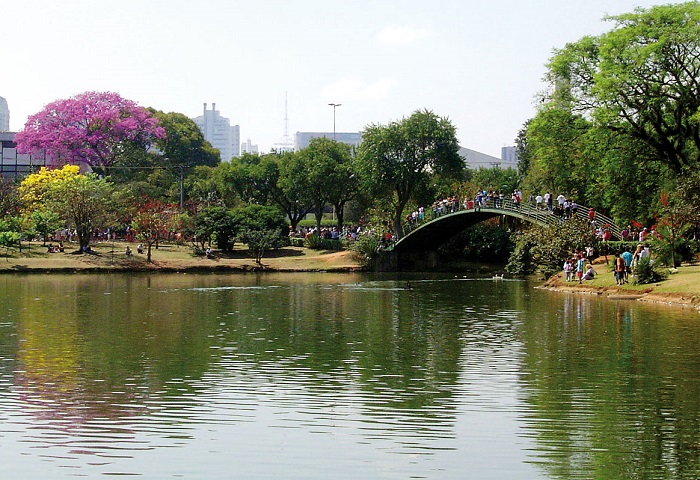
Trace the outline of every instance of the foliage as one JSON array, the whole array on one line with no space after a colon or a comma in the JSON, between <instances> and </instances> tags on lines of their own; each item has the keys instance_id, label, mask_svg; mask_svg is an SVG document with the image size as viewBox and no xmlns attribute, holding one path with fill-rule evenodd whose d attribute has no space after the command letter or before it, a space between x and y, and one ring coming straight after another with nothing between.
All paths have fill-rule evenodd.
<instances>
[{"instance_id":1,"label":"foliage","mask_svg":"<svg viewBox=\"0 0 700 480\"><path fill-rule=\"evenodd\" d=\"M149 108L150 112L162 128L165 134L154 139L155 146L161 153L165 165L176 167L181 165L186 167L203 166L215 167L221 163L219 152L204 137L202 132L195 122L184 114L173 112L166 113Z\"/></svg>"},{"instance_id":2,"label":"foliage","mask_svg":"<svg viewBox=\"0 0 700 480\"><path fill-rule=\"evenodd\" d=\"M255 261L258 265L262 265L261 261L265 253L272 250L278 249L286 245L286 239L280 235L279 229L256 229L244 228L239 237L243 243L247 245L249 249L254 255Z\"/></svg>"},{"instance_id":3,"label":"foliage","mask_svg":"<svg viewBox=\"0 0 700 480\"><path fill-rule=\"evenodd\" d=\"M505 194L509 194L515 190L518 184L518 171L511 168L503 169L499 167L488 168L482 167L477 168L477 169L470 171L471 177L470 181L479 189L501 191ZM470 192L470 195L477 192Z\"/></svg>"},{"instance_id":4,"label":"foliage","mask_svg":"<svg viewBox=\"0 0 700 480\"><path fill-rule=\"evenodd\" d=\"M49 200L51 190L56 188L57 185L72 181L73 178L79 175L79 167L76 165L65 165L59 169L49 169L42 166L38 172L29 175L22 180L18 188L19 197L24 209L30 212L36 209L45 209Z\"/></svg>"},{"instance_id":5,"label":"foliage","mask_svg":"<svg viewBox=\"0 0 700 480\"><path fill-rule=\"evenodd\" d=\"M314 210L318 229L320 229L323 214L325 206L330 204L334 207L338 222L338 229L342 228L344 216L344 205L358 194L359 185L354 171L350 146L336 141L322 137L312 139L308 147L298 153L304 173L297 174L296 178L282 177L282 182L297 182L309 194Z\"/></svg>"},{"instance_id":6,"label":"foliage","mask_svg":"<svg viewBox=\"0 0 700 480\"><path fill-rule=\"evenodd\" d=\"M586 190L586 183L593 177L590 170L592 165L583 154L587 148L587 134L591 127L589 122L580 116L555 106L542 108L528 124L526 138L531 157L529 167L526 173L523 187L526 191L542 194L548 191L556 194L561 193L581 199Z\"/></svg>"},{"instance_id":7,"label":"foliage","mask_svg":"<svg viewBox=\"0 0 700 480\"><path fill-rule=\"evenodd\" d=\"M218 183L221 189L226 185L232 186L243 201L265 205L277 205L287 216L293 229L296 229L298 222L304 218L310 209L312 202L309 194L300 180L305 173L303 163L296 152L287 152L282 154L275 153L262 156L246 154L239 159L233 159L230 165L224 164L217 168L221 173Z\"/></svg>"},{"instance_id":8,"label":"foliage","mask_svg":"<svg viewBox=\"0 0 700 480\"><path fill-rule=\"evenodd\" d=\"M596 241L586 220L573 217L557 226L534 226L528 231L520 235L516 242L516 248L510 258L506 268L509 273L528 273L538 270L547 277L559 271L565 260L571 256L575 251L582 251L585 247L594 245Z\"/></svg>"},{"instance_id":9,"label":"foliage","mask_svg":"<svg viewBox=\"0 0 700 480\"><path fill-rule=\"evenodd\" d=\"M331 250L335 251L340 250L344 247L341 241L336 239L328 239L320 237L318 234L315 233L305 238L304 244L307 248L315 250Z\"/></svg>"},{"instance_id":10,"label":"foliage","mask_svg":"<svg viewBox=\"0 0 700 480\"><path fill-rule=\"evenodd\" d=\"M145 109L115 93L105 92L87 92L68 99L58 100L49 104L41 111L29 117L22 131L18 132L15 138L19 152L32 154L45 153L48 159L53 165L76 164L80 162L99 167L110 167L131 147L138 145L143 151L156 140L165 136L163 128L158 125L158 121Z\"/></svg>"},{"instance_id":11,"label":"foliage","mask_svg":"<svg viewBox=\"0 0 700 480\"><path fill-rule=\"evenodd\" d=\"M513 250L515 245L511 239L511 235L507 228L501 225L497 222L483 222L468 228L454 237L440 249L441 254L452 257L456 256L455 249L459 249L459 255L466 260L498 263L502 263L506 262Z\"/></svg>"},{"instance_id":12,"label":"foliage","mask_svg":"<svg viewBox=\"0 0 700 480\"><path fill-rule=\"evenodd\" d=\"M12 216L8 217L0 218L0 245L6 248L5 256L9 256L9 249L16 247L21 251L21 241L23 234L23 223L19 216Z\"/></svg>"},{"instance_id":13,"label":"foliage","mask_svg":"<svg viewBox=\"0 0 700 480\"><path fill-rule=\"evenodd\" d=\"M684 237L676 238L673 242L669 241L669 237L663 233L664 229L662 227L662 238L649 241L651 248L655 255L656 260L663 265L671 267L679 267L682 262L694 263L696 256L699 251L699 247L698 242Z\"/></svg>"},{"instance_id":14,"label":"foliage","mask_svg":"<svg viewBox=\"0 0 700 480\"><path fill-rule=\"evenodd\" d=\"M177 213L177 207L152 199L147 199L143 202L135 206L135 211L131 223L131 227L136 233L137 238L145 243L147 248L147 261L149 264L152 260L152 248L154 244L157 249L159 240L171 230L173 229L173 221L176 217Z\"/></svg>"},{"instance_id":15,"label":"foliage","mask_svg":"<svg viewBox=\"0 0 700 480\"><path fill-rule=\"evenodd\" d=\"M688 224L695 229L700 229L700 169L686 169L681 177L679 177L675 197L679 203L687 207L684 220Z\"/></svg>"},{"instance_id":16,"label":"foliage","mask_svg":"<svg viewBox=\"0 0 700 480\"><path fill-rule=\"evenodd\" d=\"M236 220L226 208L221 206L209 206L202 209L195 214L193 218L193 222L194 234L203 249L206 244L215 241L218 248L224 251L232 251L238 231L238 225Z\"/></svg>"},{"instance_id":17,"label":"foliage","mask_svg":"<svg viewBox=\"0 0 700 480\"><path fill-rule=\"evenodd\" d=\"M284 231L286 224L283 213L277 207L252 204L245 206L236 208L231 210L230 214L234 222L239 230L260 231L272 230L280 234Z\"/></svg>"},{"instance_id":18,"label":"foliage","mask_svg":"<svg viewBox=\"0 0 700 480\"><path fill-rule=\"evenodd\" d=\"M2 222L0 222L0 246L6 247L5 256L8 257L9 255L9 249L15 247L19 247L20 245L21 233L14 231L3 230Z\"/></svg>"},{"instance_id":19,"label":"foliage","mask_svg":"<svg viewBox=\"0 0 700 480\"><path fill-rule=\"evenodd\" d=\"M45 244L49 236L64 225L64 222L56 212L44 209L40 209L38 210L34 210L31 214L31 219L35 230L42 236L44 245Z\"/></svg>"},{"instance_id":20,"label":"foliage","mask_svg":"<svg viewBox=\"0 0 700 480\"><path fill-rule=\"evenodd\" d=\"M536 244L534 240L530 235L526 237L518 237L515 242L515 247L508 259L508 262L505 267L507 273L515 275L530 275L536 271L537 266L533 261L533 255L532 250Z\"/></svg>"},{"instance_id":21,"label":"foliage","mask_svg":"<svg viewBox=\"0 0 700 480\"><path fill-rule=\"evenodd\" d=\"M364 234L358 236L356 240L350 244L349 248L361 258L361 263L364 268L372 268L376 262L382 242L379 236L370 234Z\"/></svg>"},{"instance_id":22,"label":"foliage","mask_svg":"<svg viewBox=\"0 0 700 480\"><path fill-rule=\"evenodd\" d=\"M464 170L464 163L459 154L455 128L448 119L439 117L429 110L415 111L410 117L385 126L372 124L363 131L363 140L358 151L358 172L364 190L382 204L383 208L392 208L394 232L399 236L405 207L420 188L430 184L430 178L436 175L459 178Z\"/></svg>"},{"instance_id":23,"label":"foliage","mask_svg":"<svg viewBox=\"0 0 700 480\"><path fill-rule=\"evenodd\" d=\"M700 145L700 126L693 118L700 107L700 63L697 59L700 52L700 5L697 1L639 9L631 13L607 17L616 24L614 29L597 37L586 37L557 51L550 63L547 78L554 87L552 100L556 104L589 115L602 126L643 142L656 153L657 158L675 173L680 174L684 167L697 165Z\"/></svg>"},{"instance_id":24,"label":"foliage","mask_svg":"<svg viewBox=\"0 0 700 480\"><path fill-rule=\"evenodd\" d=\"M667 274L659 269L658 262L654 262L650 257L642 257L637 263L634 273L634 284L648 284L661 281L667 278Z\"/></svg>"},{"instance_id":25,"label":"foliage","mask_svg":"<svg viewBox=\"0 0 700 480\"><path fill-rule=\"evenodd\" d=\"M93 231L107 223L111 223L115 212L113 210L114 204L111 200L113 188L105 179L99 178L93 174L75 175L63 181L52 183L48 191L49 206L71 225L75 228L78 238L80 248L84 249L89 245Z\"/></svg>"},{"instance_id":26,"label":"foliage","mask_svg":"<svg viewBox=\"0 0 700 480\"><path fill-rule=\"evenodd\" d=\"M0 218L7 216L18 215L20 211L20 203L18 189L17 185L10 182L0 181Z\"/></svg>"}]
</instances>

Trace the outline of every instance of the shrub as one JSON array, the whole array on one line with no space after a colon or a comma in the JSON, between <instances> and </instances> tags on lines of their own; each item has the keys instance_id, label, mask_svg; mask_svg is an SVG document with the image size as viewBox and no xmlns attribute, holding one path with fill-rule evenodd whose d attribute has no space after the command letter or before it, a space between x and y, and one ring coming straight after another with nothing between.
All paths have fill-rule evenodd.
<instances>
[{"instance_id":1,"label":"shrub","mask_svg":"<svg viewBox=\"0 0 700 480\"><path fill-rule=\"evenodd\" d=\"M358 254L361 258L361 263L363 267L372 267L376 260L381 244L381 238L375 235L359 235L356 240L349 245L350 250Z\"/></svg>"},{"instance_id":2,"label":"shrub","mask_svg":"<svg viewBox=\"0 0 700 480\"><path fill-rule=\"evenodd\" d=\"M675 242L656 240L650 242L657 260L664 265L671 267L676 267L680 266L682 262L694 262L695 256L698 252L697 242L682 237L675 240ZM674 252L670 251L673 247ZM675 262L675 266L671 264Z\"/></svg>"},{"instance_id":3,"label":"shrub","mask_svg":"<svg viewBox=\"0 0 700 480\"><path fill-rule=\"evenodd\" d=\"M667 277L666 273L660 270L658 266L659 262L655 262L649 257L645 257L640 259L637 263L634 275L635 277L634 284L648 284L658 282L663 280Z\"/></svg>"},{"instance_id":4,"label":"shrub","mask_svg":"<svg viewBox=\"0 0 700 480\"><path fill-rule=\"evenodd\" d=\"M318 234L313 234L306 238L304 243L306 247L311 249L318 250L329 250L338 251L342 249L343 245L340 240L328 239L321 238Z\"/></svg>"}]
</instances>

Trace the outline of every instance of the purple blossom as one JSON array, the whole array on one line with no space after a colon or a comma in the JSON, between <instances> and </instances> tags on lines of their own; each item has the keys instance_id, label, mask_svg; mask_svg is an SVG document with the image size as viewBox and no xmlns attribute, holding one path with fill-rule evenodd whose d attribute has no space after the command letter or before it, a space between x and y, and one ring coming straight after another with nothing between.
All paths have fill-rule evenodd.
<instances>
[{"instance_id":1,"label":"purple blossom","mask_svg":"<svg viewBox=\"0 0 700 480\"><path fill-rule=\"evenodd\" d=\"M145 148L152 144L154 140L165 137L165 131L145 108L138 106L135 102L122 98L119 94L110 92L86 92L68 99L58 100L46 105L42 111L29 117L22 131L18 132L16 136L17 149L20 153L45 154L55 166L71 163L83 162L93 166L111 167L118 158L125 141L135 142Z\"/></svg>"}]
</instances>

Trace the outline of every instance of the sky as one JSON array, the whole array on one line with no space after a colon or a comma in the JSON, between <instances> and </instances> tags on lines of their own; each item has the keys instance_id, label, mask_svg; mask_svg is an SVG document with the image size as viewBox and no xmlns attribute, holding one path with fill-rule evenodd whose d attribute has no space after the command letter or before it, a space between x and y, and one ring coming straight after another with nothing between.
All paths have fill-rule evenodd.
<instances>
[{"instance_id":1,"label":"sky","mask_svg":"<svg viewBox=\"0 0 700 480\"><path fill-rule=\"evenodd\" d=\"M242 142L249 138L263 153L296 131L333 132L334 117L336 132L357 132L369 125L384 125L410 116L414 111L426 109L453 122L460 145L499 158L503 146L514 145L519 129L535 114L538 94L545 90L546 65L555 50L588 35L600 35L615 26L603 17L670 2L633 0L211 0L0 0L0 95L9 103L11 131L22 130L28 116L38 112L48 103L90 91L112 91L143 106L194 117L202 115L204 102L240 127Z\"/></svg>"}]
</instances>

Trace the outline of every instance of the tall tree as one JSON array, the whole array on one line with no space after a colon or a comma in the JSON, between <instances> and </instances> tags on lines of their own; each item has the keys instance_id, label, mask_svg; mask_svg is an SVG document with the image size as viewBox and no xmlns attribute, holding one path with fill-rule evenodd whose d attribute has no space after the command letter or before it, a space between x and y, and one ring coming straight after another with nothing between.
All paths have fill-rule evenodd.
<instances>
[{"instance_id":1,"label":"tall tree","mask_svg":"<svg viewBox=\"0 0 700 480\"><path fill-rule=\"evenodd\" d=\"M164 136L155 140L155 145L169 164L175 166L184 165L189 167L202 165L212 167L217 166L220 162L219 152L205 139L202 132L193 120L181 113L173 112L166 113L148 108L165 132Z\"/></svg>"},{"instance_id":2,"label":"tall tree","mask_svg":"<svg viewBox=\"0 0 700 480\"><path fill-rule=\"evenodd\" d=\"M391 205L395 234L400 237L404 209L419 187L426 184L431 176L437 174L457 177L464 171L464 163L458 152L458 145L455 128L448 119L439 117L429 110L415 111L411 116L384 126L375 124L367 126L363 133L363 139L358 152L358 171L361 175L361 182L366 190L386 204Z\"/></svg>"},{"instance_id":3,"label":"tall tree","mask_svg":"<svg viewBox=\"0 0 700 480\"><path fill-rule=\"evenodd\" d=\"M325 207L329 204L333 206L338 219L338 228L342 230L343 216L343 210L346 202L352 199L357 194L358 186L351 163L352 160L350 146L321 136L321 138L312 139L308 147L298 153L304 173L295 173L295 178L287 178L291 182L299 182L304 190L308 193L313 204L316 220L317 230L320 231L322 218Z\"/></svg>"},{"instance_id":4,"label":"tall tree","mask_svg":"<svg viewBox=\"0 0 700 480\"><path fill-rule=\"evenodd\" d=\"M16 136L17 149L20 153L46 154L50 163L57 166L82 162L93 167L100 167L107 170L127 151L137 145L144 150L156 140L165 136L165 132L156 119L144 108L116 93L106 92L86 92L73 97L52 102L41 111L29 117L23 129Z\"/></svg>"},{"instance_id":5,"label":"tall tree","mask_svg":"<svg viewBox=\"0 0 700 480\"><path fill-rule=\"evenodd\" d=\"M644 142L655 151L658 158L677 175L686 167L698 166L700 151L700 124L692 119L700 107L700 2L693 1L679 4L658 6L647 9L638 8L631 13L606 18L617 24L613 30L596 37L585 37L556 52L548 67L549 71L547 77L553 86L553 102L590 116L601 125Z\"/></svg>"},{"instance_id":6,"label":"tall tree","mask_svg":"<svg viewBox=\"0 0 700 480\"><path fill-rule=\"evenodd\" d=\"M51 208L58 213L72 225L76 231L81 251L86 249L91 240L92 234L96 229L113 224L112 186L104 179L93 174L79 175L68 178L64 181L52 183L49 189L48 195Z\"/></svg>"},{"instance_id":7,"label":"tall tree","mask_svg":"<svg viewBox=\"0 0 700 480\"><path fill-rule=\"evenodd\" d=\"M132 229L135 230L137 238L146 243L147 251L147 263L152 263L152 247L155 245L157 249L159 240L165 236L172 228L173 224L173 220L176 216L177 206L164 203L157 200L145 199L145 201L139 203L134 206L134 213L131 225Z\"/></svg>"}]
</instances>

